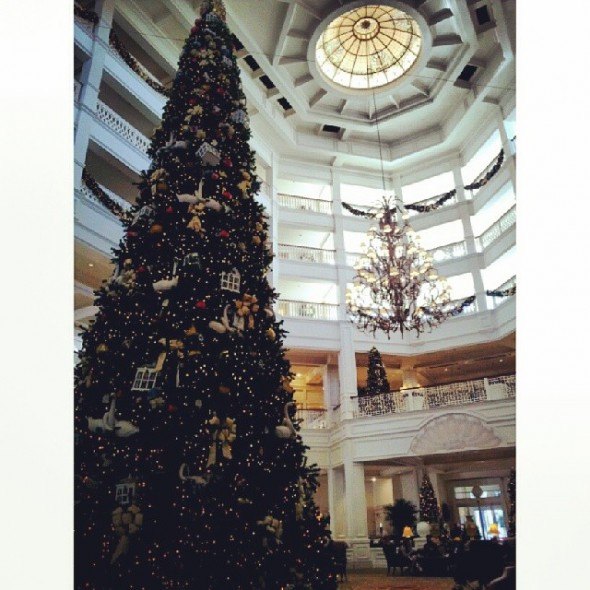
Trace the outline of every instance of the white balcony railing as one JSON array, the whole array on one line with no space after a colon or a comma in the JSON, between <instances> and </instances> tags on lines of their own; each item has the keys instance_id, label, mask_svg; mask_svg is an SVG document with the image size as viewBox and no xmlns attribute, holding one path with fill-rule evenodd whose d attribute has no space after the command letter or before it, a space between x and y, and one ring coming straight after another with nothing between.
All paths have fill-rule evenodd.
<instances>
[{"instance_id":1,"label":"white balcony railing","mask_svg":"<svg viewBox=\"0 0 590 590\"><path fill-rule=\"evenodd\" d=\"M278 314L285 317L327 320L337 320L338 310L338 305L322 303L317 303L289 300L278 300Z\"/></svg>"},{"instance_id":2,"label":"white balcony railing","mask_svg":"<svg viewBox=\"0 0 590 590\"><path fill-rule=\"evenodd\" d=\"M146 76L159 85L162 85L162 82L154 75L134 56L130 53L131 56L135 61L145 76ZM109 45L109 52L112 56L123 64L130 69L129 66L115 48L111 45Z\"/></svg>"},{"instance_id":3,"label":"white balcony railing","mask_svg":"<svg viewBox=\"0 0 590 590\"><path fill-rule=\"evenodd\" d=\"M308 409L298 408L296 414L296 419L301 421L301 427L305 429L324 429L329 427L327 411L324 409Z\"/></svg>"},{"instance_id":4,"label":"white balcony railing","mask_svg":"<svg viewBox=\"0 0 590 590\"><path fill-rule=\"evenodd\" d=\"M143 153L146 154L150 144L150 140L109 107L101 101L97 101L96 112L96 117L112 130L119 135L136 148Z\"/></svg>"},{"instance_id":5,"label":"white balcony railing","mask_svg":"<svg viewBox=\"0 0 590 590\"><path fill-rule=\"evenodd\" d=\"M428 251L432 257L434 262L437 263L455 259L467 255L467 244L464 240L452 243L437 247Z\"/></svg>"},{"instance_id":6,"label":"white balcony railing","mask_svg":"<svg viewBox=\"0 0 590 590\"><path fill-rule=\"evenodd\" d=\"M476 239L476 241L481 249L484 249L498 238L516 223L516 205L515 205L505 213Z\"/></svg>"},{"instance_id":7,"label":"white balcony railing","mask_svg":"<svg viewBox=\"0 0 590 590\"><path fill-rule=\"evenodd\" d=\"M333 250L327 250L284 244L279 244L279 259L284 260L299 261L317 263L330 264L334 264L335 260L335 254Z\"/></svg>"},{"instance_id":8,"label":"white balcony railing","mask_svg":"<svg viewBox=\"0 0 590 590\"><path fill-rule=\"evenodd\" d=\"M99 184L99 187L112 199L121 206L124 210L128 210L132 207L131 203L105 187ZM82 196L91 201L96 203L100 203L100 202L86 184L82 183L80 189ZM105 207L105 212L109 213Z\"/></svg>"},{"instance_id":9,"label":"white balcony railing","mask_svg":"<svg viewBox=\"0 0 590 590\"><path fill-rule=\"evenodd\" d=\"M329 201L308 198L294 195L282 194L278 193L278 200L280 205L292 209L297 209L332 215L332 203Z\"/></svg>"},{"instance_id":10,"label":"white balcony railing","mask_svg":"<svg viewBox=\"0 0 590 590\"><path fill-rule=\"evenodd\" d=\"M74 79L74 101L76 104L79 100L82 85L79 81Z\"/></svg>"},{"instance_id":11,"label":"white balcony railing","mask_svg":"<svg viewBox=\"0 0 590 590\"><path fill-rule=\"evenodd\" d=\"M513 275L512 277L494 289L494 291L503 291L512 287L516 285L516 275ZM491 296L492 302L491 308L495 308L497 307L511 298L511 296L497 297Z\"/></svg>"},{"instance_id":12,"label":"white balcony railing","mask_svg":"<svg viewBox=\"0 0 590 590\"><path fill-rule=\"evenodd\" d=\"M509 375L487 379L480 379L422 388L386 393L373 396L361 397L353 397L353 417L371 416L430 409L451 406L465 405L488 401L515 398L515 375Z\"/></svg>"}]
</instances>

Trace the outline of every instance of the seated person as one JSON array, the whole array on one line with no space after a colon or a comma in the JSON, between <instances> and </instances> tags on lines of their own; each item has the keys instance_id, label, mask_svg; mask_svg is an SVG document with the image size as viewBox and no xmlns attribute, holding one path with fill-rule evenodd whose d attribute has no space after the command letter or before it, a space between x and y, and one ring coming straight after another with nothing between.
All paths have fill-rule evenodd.
<instances>
[{"instance_id":1,"label":"seated person","mask_svg":"<svg viewBox=\"0 0 590 590\"><path fill-rule=\"evenodd\" d=\"M422 550L421 555L418 560L418 563L424 574L429 575L444 575L447 573L449 561L441 544L439 537L435 537L431 535L427 535L427 540Z\"/></svg>"}]
</instances>

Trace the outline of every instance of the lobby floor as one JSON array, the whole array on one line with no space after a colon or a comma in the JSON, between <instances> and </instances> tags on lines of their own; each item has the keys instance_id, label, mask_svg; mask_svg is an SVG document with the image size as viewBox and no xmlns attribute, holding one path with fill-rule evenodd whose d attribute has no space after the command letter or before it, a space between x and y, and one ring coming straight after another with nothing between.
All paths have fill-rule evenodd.
<instances>
[{"instance_id":1,"label":"lobby floor","mask_svg":"<svg viewBox=\"0 0 590 590\"><path fill-rule=\"evenodd\" d=\"M397 575L391 576L386 576L386 570L368 570L366 571L350 571L347 576L349 580L338 585L338 590L451 590L453 586L453 578L416 577L404 576Z\"/></svg>"}]
</instances>

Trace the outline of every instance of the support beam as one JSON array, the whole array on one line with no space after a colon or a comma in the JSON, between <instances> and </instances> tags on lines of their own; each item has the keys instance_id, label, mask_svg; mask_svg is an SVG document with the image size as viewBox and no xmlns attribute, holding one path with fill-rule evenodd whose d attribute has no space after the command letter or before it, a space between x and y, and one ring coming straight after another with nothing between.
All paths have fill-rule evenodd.
<instances>
[{"instance_id":1,"label":"support beam","mask_svg":"<svg viewBox=\"0 0 590 590\"><path fill-rule=\"evenodd\" d=\"M304 75L303 75L295 79L293 84L296 88L301 86L307 83L308 82L313 80L313 76L309 73Z\"/></svg>"},{"instance_id":2,"label":"support beam","mask_svg":"<svg viewBox=\"0 0 590 590\"><path fill-rule=\"evenodd\" d=\"M273 60L273 65L277 65L280 59L283 55L285 51L288 34L294 21L296 6L295 4L291 4L283 21L282 27L275 49Z\"/></svg>"},{"instance_id":3,"label":"support beam","mask_svg":"<svg viewBox=\"0 0 590 590\"><path fill-rule=\"evenodd\" d=\"M278 0L281 2L293 5L297 5L307 12L312 16L318 20L322 20L323 18L322 14L314 7L309 4L307 0Z\"/></svg>"}]
</instances>

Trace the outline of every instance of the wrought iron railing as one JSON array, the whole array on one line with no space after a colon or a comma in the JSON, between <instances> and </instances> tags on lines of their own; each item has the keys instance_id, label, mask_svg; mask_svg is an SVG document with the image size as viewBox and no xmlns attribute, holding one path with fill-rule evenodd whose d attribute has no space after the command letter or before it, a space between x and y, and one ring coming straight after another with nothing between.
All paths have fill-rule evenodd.
<instances>
[{"instance_id":1,"label":"wrought iron railing","mask_svg":"<svg viewBox=\"0 0 590 590\"><path fill-rule=\"evenodd\" d=\"M515 205L505 213L476 239L482 249L484 249L498 238L516 223L516 205Z\"/></svg>"},{"instance_id":2,"label":"wrought iron railing","mask_svg":"<svg viewBox=\"0 0 590 590\"><path fill-rule=\"evenodd\" d=\"M286 317L327 320L337 320L338 314L338 305L332 304L307 302L291 300L279 300L277 310L280 315Z\"/></svg>"},{"instance_id":3,"label":"wrought iron railing","mask_svg":"<svg viewBox=\"0 0 590 590\"><path fill-rule=\"evenodd\" d=\"M278 200L280 205L292 209L297 209L332 215L332 203L329 201L314 199L293 195L278 193Z\"/></svg>"},{"instance_id":4,"label":"wrought iron railing","mask_svg":"<svg viewBox=\"0 0 590 590\"><path fill-rule=\"evenodd\" d=\"M510 375L502 376L490 378L488 380L489 385L495 385L499 384L503 386L506 398L514 398L516 394L516 376L514 374Z\"/></svg>"},{"instance_id":5,"label":"wrought iron railing","mask_svg":"<svg viewBox=\"0 0 590 590\"><path fill-rule=\"evenodd\" d=\"M113 110L101 101L97 101L96 112L96 117L112 130L123 138L133 146L143 153L146 154L150 144L150 140Z\"/></svg>"},{"instance_id":6,"label":"wrought iron railing","mask_svg":"<svg viewBox=\"0 0 590 590\"><path fill-rule=\"evenodd\" d=\"M279 244L279 259L284 260L298 261L329 264L334 264L335 260L335 252L332 250L328 250L299 246L284 244Z\"/></svg>"},{"instance_id":7,"label":"wrought iron railing","mask_svg":"<svg viewBox=\"0 0 590 590\"><path fill-rule=\"evenodd\" d=\"M442 407L465 405L495 400L515 398L515 375L508 375L487 379L481 379L452 383L448 384L380 394L374 396L352 397L353 409L353 417L371 416L431 409ZM502 386L498 390L498 385Z\"/></svg>"},{"instance_id":8,"label":"wrought iron railing","mask_svg":"<svg viewBox=\"0 0 590 590\"><path fill-rule=\"evenodd\" d=\"M310 409L298 408L296 412L296 419L301 421L301 427L305 429L324 429L329 427L327 409Z\"/></svg>"}]
</instances>

